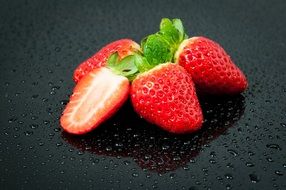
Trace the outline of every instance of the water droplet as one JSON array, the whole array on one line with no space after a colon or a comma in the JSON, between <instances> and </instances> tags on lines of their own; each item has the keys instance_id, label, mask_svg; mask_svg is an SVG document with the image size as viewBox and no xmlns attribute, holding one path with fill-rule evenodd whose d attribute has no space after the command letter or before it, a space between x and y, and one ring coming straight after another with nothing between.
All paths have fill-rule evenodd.
<instances>
[{"instance_id":1,"label":"water droplet","mask_svg":"<svg viewBox=\"0 0 286 190\"><path fill-rule=\"evenodd\" d=\"M31 136L33 133L33 131L26 131L23 133L27 136Z\"/></svg>"},{"instance_id":2,"label":"water droplet","mask_svg":"<svg viewBox=\"0 0 286 190\"><path fill-rule=\"evenodd\" d=\"M258 183L260 180L260 178L255 174L249 174L249 177L252 183Z\"/></svg>"},{"instance_id":3,"label":"water droplet","mask_svg":"<svg viewBox=\"0 0 286 190\"><path fill-rule=\"evenodd\" d=\"M112 151L112 147L111 146L107 146L106 149L106 151Z\"/></svg>"},{"instance_id":4,"label":"water droplet","mask_svg":"<svg viewBox=\"0 0 286 190\"><path fill-rule=\"evenodd\" d=\"M57 145L55 146L59 147L63 145L63 143L61 142L59 142L55 144Z\"/></svg>"},{"instance_id":5,"label":"water droplet","mask_svg":"<svg viewBox=\"0 0 286 190\"><path fill-rule=\"evenodd\" d=\"M140 175L137 173L132 173L133 178L134 177L138 177Z\"/></svg>"},{"instance_id":6,"label":"water droplet","mask_svg":"<svg viewBox=\"0 0 286 190\"><path fill-rule=\"evenodd\" d=\"M98 164L99 163L99 159L92 159L92 165Z\"/></svg>"},{"instance_id":7,"label":"water droplet","mask_svg":"<svg viewBox=\"0 0 286 190\"><path fill-rule=\"evenodd\" d=\"M46 125L48 125L50 122L51 121L45 120L42 122Z\"/></svg>"},{"instance_id":8,"label":"water droplet","mask_svg":"<svg viewBox=\"0 0 286 190\"><path fill-rule=\"evenodd\" d=\"M176 176L176 174L174 173L172 173L169 175L170 179L174 179Z\"/></svg>"},{"instance_id":9,"label":"water droplet","mask_svg":"<svg viewBox=\"0 0 286 190\"><path fill-rule=\"evenodd\" d=\"M227 166L227 168L234 169L234 168L233 164L229 163L225 166Z\"/></svg>"},{"instance_id":10,"label":"water droplet","mask_svg":"<svg viewBox=\"0 0 286 190\"><path fill-rule=\"evenodd\" d=\"M267 157L266 160L269 162L273 162L273 159L271 157Z\"/></svg>"},{"instance_id":11,"label":"water droplet","mask_svg":"<svg viewBox=\"0 0 286 190\"><path fill-rule=\"evenodd\" d=\"M170 148L171 147L167 145L163 145L162 148L162 150L166 150Z\"/></svg>"},{"instance_id":12,"label":"water droplet","mask_svg":"<svg viewBox=\"0 0 286 190\"><path fill-rule=\"evenodd\" d=\"M216 154L213 150L211 153L210 151L210 155L212 158L216 157Z\"/></svg>"},{"instance_id":13,"label":"water droplet","mask_svg":"<svg viewBox=\"0 0 286 190\"><path fill-rule=\"evenodd\" d=\"M61 100L60 103L62 105L67 105L68 101L69 100Z\"/></svg>"},{"instance_id":14,"label":"water droplet","mask_svg":"<svg viewBox=\"0 0 286 190\"><path fill-rule=\"evenodd\" d=\"M190 159L189 163L190 162L191 163L195 163L197 161L194 159Z\"/></svg>"},{"instance_id":15,"label":"water droplet","mask_svg":"<svg viewBox=\"0 0 286 190\"><path fill-rule=\"evenodd\" d=\"M254 164L250 162L246 162L246 166L249 167L253 167L254 165Z\"/></svg>"},{"instance_id":16,"label":"water droplet","mask_svg":"<svg viewBox=\"0 0 286 190\"><path fill-rule=\"evenodd\" d=\"M236 157L237 155L238 157L238 152L234 151L236 150L231 149L227 149L227 151L231 154Z\"/></svg>"},{"instance_id":17,"label":"water droplet","mask_svg":"<svg viewBox=\"0 0 286 190\"><path fill-rule=\"evenodd\" d=\"M212 164L215 164L217 162L213 159L211 159L208 161Z\"/></svg>"},{"instance_id":18,"label":"water droplet","mask_svg":"<svg viewBox=\"0 0 286 190\"><path fill-rule=\"evenodd\" d=\"M14 118L10 118L8 121L8 123L12 123L18 120L17 119L16 117L12 117Z\"/></svg>"},{"instance_id":19,"label":"water droplet","mask_svg":"<svg viewBox=\"0 0 286 190\"><path fill-rule=\"evenodd\" d=\"M227 173L226 175L225 173L225 178L228 179L232 180L233 178L232 174Z\"/></svg>"},{"instance_id":20,"label":"water droplet","mask_svg":"<svg viewBox=\"0 0 286 190\"><path fill-rule=\"evenodd\" d=\"M276 170L275 173L276 175L283 176L283 172L279 170Z\"/></svg>"},{"instance_id":21,"label":"water droplet","mask_svg":"<svg viewBox=\"0 0 286 190\"><path fill-rule=\"evenodd\" d=\"M35 124L31 124L30 127L32 129L36 129L40 126L36 124Z\"/></svg>"},{"instance_id":22,"label":"water droplet","mask_svg":"<svg viewBox=\"0 0 286 190\"><path fill-rule=\"evenodd\" d=\"M173 157L173 160L176 161L180 161L181 159L181 157L180 156L177 156Z\"/></svg>"},{"instance_id":23,"label":"water droplet","mask_svg":"<svg viewBox=\"0 0 286 190\"><path fill-rule=\"evenodd\" d=\"M279 150L281 150L281 147L277 144L267 144L266 147L269 148Z\"/></svg>"},{"instance_id":24,"label":"water droplet","mask_svg":"<svg viewBox=\"0 0 286 190\"><path fill-rule=\"evenodd\" d=\"M254 152L250 151L249 150L248 155L251 156L255 155Z\"/></svg>"},{"instance_id":25,"label":"water droplet","mask_svg":"<svg viewBox=\"0 0 286 190\"><path fill-rule=\"evenodd\" d=\"M148 154L147 153L144 157L144 158L146 161L150 159L151 159L152 156Z\"/></svg>"},{"instance_id":26,"label":"water droplet","mask_svg":"<svg viewBox=\"0 0 286 190\"><path fill-rule=\"evenodd\" d=\"M228 185L227 183L226 188L228 190L232 189L231 185L229 183Z\"/></svg>"},{"instance_id":27,"label":"water droplet","mask_svg":"<svg viewBox=\"0 0 286 190\"><path fill-rule=\"evenodd\" d=\"M60 47L56 47L55 50L56 52L60 52L61 50L61 48Z\"/></svg>"},{"instance_id":28,"label":"water droplet","mask_svg":"<svg viewBox=\"0 0 286 190\"><path fill-rule=\"evenodd\" d=\"M183 166L183 169L187 171L188 169L189 171L189 167L187 166Z\"/></svg>"},{"instance_id":29,"label":"water droplet","mask_svg":"<svg viewBox=\"0 0 286 190\"><path fill-rule=\"evenodd\" d=\"M126 160L123 162L125 165L129 165L130 163L130 161Z\"/></svg>"},{"instance_id":30,"label":"water droplet","mask_svg":"<svg viewBox=\"0 0 286 190\"><path fill-rule=\"evenodd\" d=\"M77 154L79 155L83 155L84 153L85 152L78 151Z\"/></svg>"},{"instance_id":31,"label":"water droplet","mask_svg":"<svg viewBox=\"0 0 286 190\"><path fill-rule=\"evenodd\" d=\"M34 120L38 119L38 117L36 116L32 116L31 119Z\"/></svg>"}]
</instances>

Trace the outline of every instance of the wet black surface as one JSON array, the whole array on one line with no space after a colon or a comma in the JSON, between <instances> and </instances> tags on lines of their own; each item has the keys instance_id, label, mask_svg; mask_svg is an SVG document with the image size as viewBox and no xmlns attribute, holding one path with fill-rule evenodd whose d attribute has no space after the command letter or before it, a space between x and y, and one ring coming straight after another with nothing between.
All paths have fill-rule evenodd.
<instances>
[{"instance_id":1,"label":"wet black surface","mask_svg":"<svg viewBox=\"0 0 286 190\"><path fill-rule=\"evenodd\" d=\"M285 1L268 2L264 1L203 1L199 2L183 1L176 3L169 1L132 1L128 2L93 1L5 1L0 4L0 62L1 66L0 85L0 189L162 189L285 189L286 163L286 81L286 55ZM77 64L94 53L105 44L114 40L128 37L138 41L146 35L155 32L162 17L176 17L182 19L190 35L205 35L222 44L236 63L246 74L250 83L248 91L239 96L217 99L201 98L206 121L202 130L196 134L179 136L175 136L160 130L139 118L132 110L129 102L115 116L95 131L84 137L74 137L61 131L58 119L73 87L72 73Z\"/></svg>"}]
</instances>

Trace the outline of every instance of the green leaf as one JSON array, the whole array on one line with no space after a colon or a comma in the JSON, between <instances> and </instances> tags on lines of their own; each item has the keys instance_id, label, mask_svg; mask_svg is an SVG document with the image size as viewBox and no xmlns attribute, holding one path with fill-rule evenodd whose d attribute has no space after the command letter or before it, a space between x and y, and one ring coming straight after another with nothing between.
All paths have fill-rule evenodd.
<instances>
[{"instance_id":1,"label":"green leaf","mask_svg":"<svg viewBox=\"0 0 286 190\"><path fill-rule=\"evenodd\" d=\"M160 24L160 30L161 30L167 27L172 25L172 21L170 19L166 18L162 18Z\"/></svg>"},{"instance_id":2,"label":"green leaf","mask_svg":"<svg viewBox=\"0 0 286 190\"><path fill-rule=\"evenodd\" d=\"M130 75L135 74L138 70L134 62L135 62L134 58L135 59L134 55L129 55L124 58L118 63L117 64L110 67L110 64L109 66L115 73L126 77Z\"/></svg>"},{"instance_id":3,"label":"green leaf","mask_svg":"<svg viewBox=\"0 0 286 190\"><path fill-rule=\"evenodd\" d=\"M153 66L158 65L158 64L167 62L172 60L173 54L174 53L172 50L171 46L167 40L162 35L158 34L153 34L149 36L148 36L144 44L143 49L143 53L149 63Z\"/></svg>"},{"instance_id":4,"label":"green leaf","mask_svg":"<svg viewBox=\"0 0 286 190\"><path fill-rule=\"evenodd\" d=\"M184 37L185 33L184 28L181 20L179 19L172 19L173 26L179 31L180 39L181 42L183 40L185 36Z\"/></svg>"},{"instance_id":5,"label":"green leaf","mask_svg":"<svg viewBox=\"0 0 286 190\"><path fill-rule=\"evenodd\" d=\"M180 34L179 30L175 27L170 19L164 18L161 21L160 25L160 29L159 33L164 36L165 39L171 44L177 44L180 40Z\"/></svg>"},{"instance_id":6,"label":"green leaf","mask_svg":"<svg viewBox=\"0 0 286 190\"><path fill-rule=\"evenodd\" d=\"M160 24L160 28L159 32L150 35L144 38L141 42L141 47L148 63L152 66L159 65L157 64L173 61L174 54L177 50L182 41L188 37L185 33L183 25L181 20L179 19L173 19L171 20L167 18L163 18ZM138 64L139 63L137 66L140 71L145 69L140 67L142 60L137 59ZM146 63L143 64L146 65Z\"/></svg>"},{"instance_id":7,"label":"green leaf","mask_svg":"<svg viewBox=\"0 0 286 190\"><path fill-rule=\"evenodd\" d=\"M116 52L109 57L107 63L108 61L107 67L113 71L116 74L127 77L130 80L134 79L134 78L138 72L138 70L135 64L135 57L134 55L130 55L125 57L121 60L120 61L119 56L117 52Z\"/></svg>"},{"instance_id":8,"label":"green leaf","mask_svg":"<svg viewBox=\"0 0 286 190\"><path fill-rule=\"evenodd\" d=\"M135 64L138 69L140 73L142 73L151 69L152 67L153 69L153 66L149 64L149 63L146 58L139 54L134 54L135 59L133 60L135 60Z\"/></svg>"},{"instance_id":9,"label":"green leaf","mask_svg":"<svg viewBox=\"0 0 286 190\"><path fill-rule=\"evenodd\" d=\"M119 55L116 51L115 53L111 54L108 59L107 62L108 64L107 65L111 67L115 65L119 62Z\"/></svg>"},{"instance_id":10,"label":"green leaf","mask_svg":"<svg viewBox=\"0 0 286 190\"><path fill-rule=\"evenodd\" d=\"M148 36L144 38L141 40L141 47L143 48L144 47L147 40Z\"/></svg>"}]
</instances>

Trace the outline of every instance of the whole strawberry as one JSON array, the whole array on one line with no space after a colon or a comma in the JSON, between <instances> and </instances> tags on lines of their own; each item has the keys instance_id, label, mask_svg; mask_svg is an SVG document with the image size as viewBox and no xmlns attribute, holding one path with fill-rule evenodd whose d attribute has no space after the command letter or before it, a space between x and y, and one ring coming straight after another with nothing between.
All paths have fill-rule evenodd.
<instances>
[{"instance_id":1,"label":"whole strawberry","mask_svg":"<svg viewBox=\"0 0 286 190\"><path fill-rule=\"evenodd\" d=\"M117 52L120 58L121 59L135 52L140 50L140 46L135 42L129 39L122 39L113 42L109 44L104 47L91 57L90 58L86 60L77 67L74 72L73 78L76 83L84 76L94 69L99 67L104 66L107 64L107 60L113 53Z\"/></svg>"},{"instance_id":2,"label":"whole strawberry","mask_svg":"<svg viewBox=\"0 0 286 190\"><path fill-rule=\"evenodd\" d=\"M237 94L242 92L247 89L248 84L247 80L245 76L241 70L234 64L230 57L221 46L217 43L207 38L203 37L193 37L183 41L179 47L175 55L176 64L177 63L185 68L192 76L194 82L199 91L206 93L218 95L228 95Z\"/></svg>"},{"instance_id":3,"label":"whole strawberry","mask_svg":"<svg viewBox=\"0 0 286 190\"><path fill-rule=\"evenodd\" d=\"M148 121L159 126L167 131L175 133L187 133L196 131L201 128L203 119L202 111L197 97L195 88L191 77L183 67L173 63L165 63L156 66L153 68L140 74L133 80L131 88L131 101L136 112L142 117Z\"/></svg>"}]
</instances>

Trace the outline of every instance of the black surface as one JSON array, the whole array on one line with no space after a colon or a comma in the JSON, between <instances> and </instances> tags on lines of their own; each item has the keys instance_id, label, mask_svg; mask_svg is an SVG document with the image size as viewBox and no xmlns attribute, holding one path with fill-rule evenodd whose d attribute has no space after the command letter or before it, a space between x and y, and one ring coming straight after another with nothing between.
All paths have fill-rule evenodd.
<instances>
[{"instance_id":1,"label":"black surface","mask_svg":"<svg viewBox=\"0 0 286 190\"><path fill-rule=\"evenodd\" d=\"M285 75L286 63L286 29L285 25L286 15L286 1L179 1L143 1L32 1L2 1L0 8L0 62L1 66L0 85L0 111L1 115L0 148L0 189L161 189L286 189L286 142L286 79ZM138 41L146 35L156 31L161 17L182 18L189 35L204 35L220 43L229 53L238 66L246 73L250 84L248 91L240 96L218 100L201 100L204 107L207 120L203 129L197 134L182 136L174 136L164 132L138 118L128 102L118 114L97 130L85 137L73 137L61 131L58 119L73 87L72 74L74 68L82 61L90 56L105 44L114 40L127 37Z\"/></svg>"}]
</instances>

